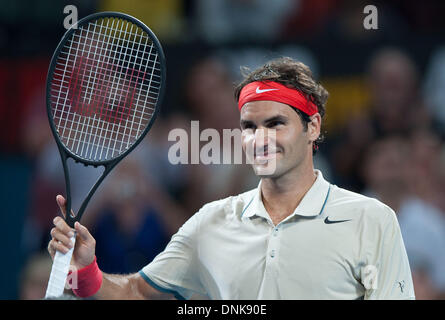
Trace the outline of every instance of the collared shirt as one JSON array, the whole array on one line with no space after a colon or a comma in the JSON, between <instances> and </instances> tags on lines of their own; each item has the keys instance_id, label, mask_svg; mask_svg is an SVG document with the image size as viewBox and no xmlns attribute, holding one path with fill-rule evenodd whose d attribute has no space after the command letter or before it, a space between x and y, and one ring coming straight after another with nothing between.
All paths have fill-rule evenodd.
<instances>
[{"instance_id":1,"label":"collared shirt","mask_svg":"<svg viewBox=\"0 0 445 320\"><path fill-rule=\"evenodd\" d=\"M316 170L317 178L292 214L275 226L264 206L261 197L261 185L257 188L239 195L208 203L187 221L173 237L165 250L139 272L148 283L160 290L173 293L178 297L188 299L195 293L214 299L414 299L414 292L410 269L399 226L394 212L387 206L375 199L351 192L328 183L323 177L320 171Z\"/></svg>"}]
</instances>

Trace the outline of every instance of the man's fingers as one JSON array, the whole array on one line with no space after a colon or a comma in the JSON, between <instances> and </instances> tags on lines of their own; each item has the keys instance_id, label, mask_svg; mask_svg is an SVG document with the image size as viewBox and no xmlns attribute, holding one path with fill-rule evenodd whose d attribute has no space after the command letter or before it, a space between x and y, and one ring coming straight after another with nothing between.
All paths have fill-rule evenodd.
<instances>
[{"instance_id":1,"label":"man's fingers","mask_svg":"<svg viewBox=\"0 0 445 320\"><path fill-rule=\"evenodd\" d=\"M63 196L59 195L56 196L56 201L61 211L64 218L66 218L66 200ZM75 217L73 210L71 210L71 216Z\"/></svg>"},{"instance_id":2,"label":"man's fingers","mask_svg":"<svg viewBox=\"0 0 445 320\"><path fill-rule=\"evenodd\" d=\"M51 231L51 235L53 239L60 243L69 248L73 248L73 244L69 237L59 231L58 229L54 228Z\"/></svg>"},{"instance_id":3,"label":"man's fingers","mask_svg":"<svg viewBox=\"0 0 445 320\"><path fill-rule=\"evenodd\" d=\"M56 251L60 251L62 253L67 253L70 249L66 247L63 243L56 241L58 240L52 239L49 244L48 248L50 253L52 256L54 255Z\"/></svg>"},{"instance_id":4,"label":"man's fingers","mask_svg":"<svg viewBox=\"0 0 445 320\"><path fill-rule=\"evenodd\" d=\"M64 217L66 217L66 200L63 196L59 195L56 196L56 201Z\"/></svg>"},{"instance_id":5,"label":"man's fingers","mask_svg":"<svg viewBox=\"0 0 445 320\"><path fill-rule=\"evenodd\" d=\"M53 221L54 225L60 232L64 234L69 238L73 236L74 234L74 232L68 225L61 217L57 216L58 217L55 217Z\"/></svg>"},{"instance_id":6,"label":"man's fingers","mask_svg":"<svg viewBox=\"0 0 445 320\"><path fill-rule=\"evenodd\" d=\"M85 242L94 243L95 241L94 237L90 234L87 228L79 223L80 222L75 222L74 227L78 234Z\"/></svg>"}]
</instances>

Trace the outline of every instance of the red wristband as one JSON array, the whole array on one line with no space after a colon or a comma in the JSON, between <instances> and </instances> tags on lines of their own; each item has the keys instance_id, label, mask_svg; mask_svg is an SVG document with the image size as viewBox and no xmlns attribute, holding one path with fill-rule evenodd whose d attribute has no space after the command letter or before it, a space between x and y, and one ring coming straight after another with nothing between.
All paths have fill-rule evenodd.
<instances>
[{"instance_id":1,"label":"red wristband","mask_svg":"<svg viewBox=\"0 0 445 320\"><path fill-rule=\"evenodd\" d=\"M73 289L74 294L79 297L84 298L89 297L95 294L100 289L102 282L102 273L98 267L96 257L94 257L94 261L89 265L77 271L77 289Z\"/></svg>"}]
</instances>

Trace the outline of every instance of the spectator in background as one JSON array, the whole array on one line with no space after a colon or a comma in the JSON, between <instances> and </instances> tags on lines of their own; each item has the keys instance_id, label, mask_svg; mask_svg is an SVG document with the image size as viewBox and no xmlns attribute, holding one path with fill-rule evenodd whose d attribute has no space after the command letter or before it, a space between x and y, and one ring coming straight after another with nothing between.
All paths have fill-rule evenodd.
<instances>
[{"instance_id":1,"label":"spectator in background","mask_svg":"<svg viewBox=\"0 0 445 320\"><path fill-rule=\"evenodd\" d=\"M444 196L445 184L445 163L444 159L445 151L445 145L438 135L430 130L426 129L414 131L410 136L410 153L409 160L410 166L407 172L408 182L412 188L412 192L421 199L431 204L445 212L445 200Z\"/></svg>"},{"instance_id":2,"label":"spectator in background","mask_svg":"<svg viewBox=\"0 0 445 320\"><path fill-rule=\"evenodd\" d=\"M373 141L375 133L368 117L362 114L351 117L346 126L337 136L328 135L330 150L328 150L329 156L333 168L332 172L334 176L334 181L341 186L346 186L350 189L356 192L361 192L364 187L364 183L360 171L363 155L367 145Z\"/></svg>"},{"instance_id":3,"label":"spectator in background","mask_svg":"<svg viewBox=\"0 0 445 320\"><path fill-rule=\"evenodd\" d=\"M408 141L400 136L391 136L380 140L376 140L367 147L364 158L364 161L361 166L363 177L366 184L365 193L373 196L386 203L397 213L409 191L406 181L405 170L403 167L407 165L406 163L409 153L409 149Z\"/></svg>"},{"instance_id":4,"label":"spectator in background","mask_svg":"<svg viewBox=\"0 0 445 320\"><path fill-rule=\"evenodd\" d=\"M225 128L239 127L239 116L233 93L233 80L228 72L227 68L218 58L210 56L197 61L189 70L185 80L184 97L185 95L185 104L193 119L199 120L200 124L200 129L211 128L221 131Z\"/></svg>"},{"instance_id":5,"label":"spectator in background","mask_svg":"<svg viewBox=\"0 0 445 320\"><path fill-rule=\"evenodd\" d=\"M374 55L371 60L368 73L368 78L371 97L371 119L373 127L377 137L381 137L390 134L406 134L416 128L428 128L431 124L431 118L420 94L419 85L419 77L416 65L407 54L400 50L395 48L383 48Z\"/></svg>"},{"instance_id":6,"label":"spectator in background","mask_svg":"<svg viewBox=\"0 0 445 320\"><path fill-rule=\"evenodd\" d=\"M364 182L360 173L361 165L366 149L373 141L391 135L407 135L417 128L430 128L432 121L428 110L422 100L419 89L418 72L416 66L406 53L398 49L385 47L377 51L371 58L367 72L367 82L369 87L370 103L367 109L368 113L352 115L343 131L336 137L331 137L332 146L330 151L330 155L334 167L333 172L338 175L335 180L341 185L358 192L362 191L364 187Z\"/></svg>"},{"instance_id":7,"label":"spectator in background","mask_svg":"<svg viewBox=\"0 0 445 320\"><path fill-rule=\"evenodd\" d=\"M399 136L389 136L373 142L367 150L362 169L367 188L365 193L385 202L396 212L413 274L414 287L417 299L425 299L438 298L445 293L445 273L443 272L445 263L445 215L429 201L421 197L417 191L419 184L423 185L434 178L427 175L420 176L417 168L422 167L418 157L413 156L415 142ZM434 158L434 151L430 150L429 155Z\"/></svg>"}]
</instances>

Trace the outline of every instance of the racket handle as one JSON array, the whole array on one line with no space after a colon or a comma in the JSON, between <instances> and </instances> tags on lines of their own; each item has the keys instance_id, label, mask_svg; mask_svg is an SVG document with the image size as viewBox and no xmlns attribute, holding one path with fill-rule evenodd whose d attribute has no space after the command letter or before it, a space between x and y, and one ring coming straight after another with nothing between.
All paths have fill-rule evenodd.
<instances>
[{"instance_id":1,"label":"racket handle","mask_svg":"<svg viewBox=\"0 0 445 320\"><path fill-rule=\"evenodd\" d=\"M55 297L59 297L63 294L65 287L66 281L68 274L71 260L75 245L76 235L75 233L74 236L70 239L73 245L71 249L67 253L63 253L56 251L49 279L46 293L45 298Z\"/></svg>"}]
</instances>

